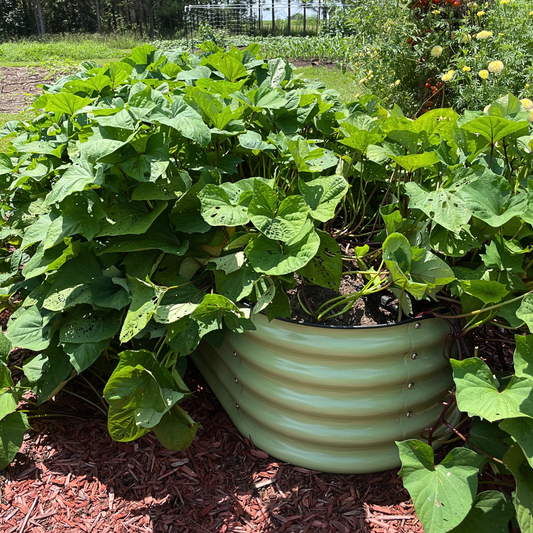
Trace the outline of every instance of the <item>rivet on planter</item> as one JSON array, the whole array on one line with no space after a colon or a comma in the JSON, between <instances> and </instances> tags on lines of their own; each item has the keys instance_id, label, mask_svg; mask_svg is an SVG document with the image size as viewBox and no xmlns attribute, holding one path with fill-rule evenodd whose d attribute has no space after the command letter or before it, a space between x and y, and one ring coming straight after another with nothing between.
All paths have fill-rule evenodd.
<instances>
[{"instance_id":1,"label":"rivet on planter","mask_svg":"<svg viewBox=\"0 0 533 533\"><path fill-rule=\"evenodd\" d=\"M412 353L411 358L412 359L414 360L418 358L418 353L414 352L416 353Z\"/></svg>"},{"instance_id":2,"label":"rivet on planter","mask_svg":"<svg viewBox=\"0 0 533 533\"><path fill-rule=\"evenodd\" d=\"M237 353L235 350L233 353L234 358L235 357L237 357Z\"/></svg>"},{"instance_id":3,"label":"rivet on planter","mask_svg":"<svg viewBox=\"0 0 533 533\"><path fill-rule=\"evenodd\" d=\"M421 328L421 324L417 322L416 324L415 322L414 329L419 329Z\"/></svg>"},{"instance_id":4,"label":"rivet on planter","mask_svg":"<svg viewBox=\"0 0 533 533\"><path fill-rule=\"evenodd\" d=\"M407 385L408 389L413 389L414 387L414 382L411 382Z\"/></svg>"},{"instance_id":5,"label":"rivet on planter","mask_svg":"<svg viewBox=\"0 0 533 533\"><path fill-rule=\"evenodd\" d=\"M239 409L240 408L238 404L235 404L236 409Z\"/></svg>"},{"instance_id":6,"label":"rivet on planter","mask_svg":"<svg viewBox=\"0 0 533 533\"><path fill-rule=\"evenodd\" d=\"M236 379L235 377L234 382L237 383L239 382L237 377Z\"/></svg>"},{"instance_id":7,"label":"rivet on planter","mask_svg":"<svg viewBox=\"0 0 533 533\"><path fill-rule=\"evenodd\" d=\"M411 418L413 416L413 412L412 411L408 411L406 414L407 419L408 418Z\"/></svg>"}]
</instances>

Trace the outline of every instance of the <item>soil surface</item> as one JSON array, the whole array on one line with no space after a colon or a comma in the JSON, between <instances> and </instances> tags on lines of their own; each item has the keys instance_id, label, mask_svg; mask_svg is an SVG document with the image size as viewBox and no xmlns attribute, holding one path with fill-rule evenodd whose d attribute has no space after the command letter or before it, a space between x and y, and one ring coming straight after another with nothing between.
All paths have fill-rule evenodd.
<instances>
[{"instance_id":1,"label":"soil surface","mask_svg":"<svg viewBox=\"0 0 533 533\"><path fill-rule=\"evenodd\" d=\"M341 295L355 294L363 289L367 281L363 276L359 275L344 274L338 291L321 287L315 285L303 284L301 279L297 278L297 288L288 292L293 320L300 323L305 322L310 323L340 326L366 326L380 324L395 323L397 316L397 300L390 291L382 291L378 293L358 298L349 310L339 316L319 322L316 318L302 309L298 296L306 306L316 312L320 306ZM358 270L358 266L350 262L343 262L343 272ZM335 308L330 314L340 312L345 305L344 301L340 306Z\"/></svg>"},{"instance_id":2,"label":"soil surface","mask_svg":"<svg viewBox=\"0 0 533 533\"><path fill-rule=\"evenodd\" d=\"M41 90L36 87L45 82L44 78L47 72L46 69L35 67L0 67L0 113L18 113L26 109L34 99L33 94L39 94Z\"/></svg>"}]
</instances>

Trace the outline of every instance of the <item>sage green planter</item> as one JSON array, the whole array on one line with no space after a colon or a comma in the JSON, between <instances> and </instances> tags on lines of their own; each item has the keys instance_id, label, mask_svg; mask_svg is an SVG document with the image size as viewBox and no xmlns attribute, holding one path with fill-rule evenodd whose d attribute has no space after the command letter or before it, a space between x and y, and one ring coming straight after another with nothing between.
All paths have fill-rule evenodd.
<instances>
[{"instance_id":1,"label":"sage green planter","mask_svg":"<svg viewBox=\"0 0 533 533\"><path fill-rule=\"evenodd\" d=\"M198 368L240 432L251 439L257 447L282 460L311 469L335 473L371 473L399 467L400 463L395 441L420 437L420 431L434 425L442 410L440 401L446 398L453 385L450 366L442 354L442 340L449 326L441 319L428 319L389 326L361 327L325 327L305 325L279 320L268 321L264 315L256 315L254 320L258 330L241 334L229 333L219 350L203 342L193 357ZM455 411L450 422L456 422L459 414Z\"/></svg>"}]
</instances>

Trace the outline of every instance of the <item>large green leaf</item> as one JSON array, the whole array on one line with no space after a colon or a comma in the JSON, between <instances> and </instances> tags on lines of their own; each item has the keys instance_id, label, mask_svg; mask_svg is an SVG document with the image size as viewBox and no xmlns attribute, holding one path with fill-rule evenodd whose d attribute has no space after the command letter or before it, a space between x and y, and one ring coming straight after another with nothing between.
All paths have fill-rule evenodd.
<instances>
[{"instance_id":1,"label":"large green leaf","mask_svg":"<svg viewBox=\"0 0 533 533\"><path fill-rule=\"evenodd\" d=\"M440 161L436 152L431 151L418 154L412 154L400 156L392 154L388 154L395 162L410 173L422 168L427 168L434 165Z\"/></svg>"},{"instance_id":2,"label":"large green leaf","mask_svg":"<svg viewBox=\"0 0 533 533\"><path fill-rule=\"evenodd\" d=\"M155 314L166 289L160 288L153 284L135 278L129 277L128 284L131 294L131 303L124 321L120 334L120 341L123 343L127 342L145 328L148 323Z\"/></svg>"},{"instance_id":3,"label":"large green leaf","mask_svg":"<svg viewBox=\"0 0 533 533\"><path fill-rule=\"evenodd\" d=\"M7 366L3 361L0 361L0 420L2 419L10 413L14 412L17 408L19 400L19 395L15 389L9 368Z\"/></svg>"},{"instance_id":4,"label":"large green leaf","mask_svg":"<svg viewBox=\"0 0 533 533\"><path fill-rule=\"evenodd\" d=\"M0 470L8 466L15 457L23 442L25 431L30 429L26 414L19 412L8 414L3 420L0 420Z\"/></svg>"},{"instance_id":5,"label":"large green leaf","mask_svg":"<svg viewBox=\"0 0 533 533\"><path fill-rule=\"evenodd\" d=\"M119 252L137 252L149 250L160 250L167 253L181 256L187 251L189 244L188 240L181 242L172 229L165 217L159 217L156 220L145 233L138 235L129 235L113 237L99 250L99 254L105 254Z\"/></svg>"},{"instance_id":6,"label":"large green leaf","mask_svg":"<svg viewBox=\"0 0 533 533\"><path fill-rule=\"evenodd\" d=\"M121 313L114 311L107 312L101 311L94 311L86 306L77 306L69 315L60 328L60 334L59 339L61 343L81 344L90 343L95 343L111 338L119 331L121 322Z\"/></svg>"},{"instance_id":7,"label":"large green leaf","mask_svg":"<svg viewBox=\"0 0 533 533\"><path fill-rule=\"evenodd\" d=\"M316 255L297 273L315 284L323 287L338 291L342 276L342 255L339 245L329 233L321 231L317 231L320 238L320 246Z\"/></svg>"},{"instance_id":8,"label":"large green leaf","mask_svg":"<svg viewBox=\"0 0 533 533\"><path fill-rule=\"evenodd\" d=\"M144 147L144 139L136 144L136 150L124 151L121 154L121 167L124 173L140 182L154 182L163 174L169 165L169 155L168 140L162 135L153 135L148 138ZM126 152L131 156L126 159Z\"/></svg>"},{"instance_id":9,"label":"large green leaf","mask_svg":"<svg viewBox=\"0 0 533 533\"><path fill-rule=\"evenodd\" d=\"M516 345L514 353L514 363L515 375L518 377L525 377L533 380L533 335L515 335L515 339Z\"/></svg>"},{"instance_id":10,"label":"large green leaf","mask_svg":"<svg viewBox=\"0 0 533 533\"><path fill-rule=\"evenodd\" d=\"M72 193L85 190L87 188L92 188L99 187L103 181L103 176L98 168L95 174L88 165L75 164L70 166L57 182L53 186L52 190L47 196L45 201L46 205L51 205L60 202Z\"/></svg>"},{"instance_id":11,"label":"large green leaf","mask_svg":"<svg viewBox=\"0 0 533 533\"><path fill-rule=\"evenodd\" d=\"M245 298L250 295L256 282L257 282L262 275L254 270L244 252L240 252L212 260L208 263L208 268L214 268L215 277L217 292L222 295L235 302L241 301Z\"/></svg>"},{"instance_id":12,"label":"large green leaf","mask_svg":"<svg viewBox=\"0 0 533 533\"><path fill-rule=\"evenodd\" d=\"M499 391L495 384L491 370L480 358L470 358L460 361L451 358L454 378L457 388L457 401L459 409L464 412L481 417L491 422L508 418L519 418L525 416L533 416L533 380L522 378L513 377L503 391Z\"/></svg>"},{"instance_id":13,"label":"large green leaf","mask_svg":"<svg viewBox=\"0 0 533 533\"><path fill-rule=\"evenodd\" d=\"M222 329L223 323L231 330L237 332L241 332L255 329L251 321L245 317L244 312L224 296L215 294L206 294L202 301L191 314L191 318L196 321L200 328L200 335L204 335L213 331Z\"/></svg>"},{"instance_id":14,"label":"large green leaf","mask_svg":"<svg viewBox=\"0 0 533 533\"><path fill-rule=\"evenodd\" d=\"M509 292L504 284L496 281L482 280L461 280L460 282L463 290L467 293L479 299L486 304L497 303L501 301Z\"/></svg>"},{"instance_id":15,"label":"large green leaf","mask_svg":"<svg viewBox=\"0 0 533 533\"><path fill-rule=\"evenodd\" d=\"M134 426L150 429L159 423L165 413L184 397L185 393L175 390L173 379L167 370L158 362L153 353L145 350L125 351L121 353L119 363L110 377L104 389L104 396L110 407L108 426L114 439L122 441L132 440L139 432Z\"/></svg>"},{"instance_id":16,"label":"large green leaf","mask_svg":"<svg viewBox=\"0 0 533 533\"><path fill-rule=\"evenodd\" d=\"M45 249L52 247L59 243L66 237L80 234L88 240L92 240L95 235L100 231L100 220L105 217L106 213L101 207L101 203L95 192L90 190L71 194L61 202L61 215L53 221L47 232L44 245Z\"/></svg>"},{"instance_id":17,"label":"large green leaf","mask_svg":"<svg viewBox=\"0 0 533 533\"><path fill-rule=\"evenodd\" d=\"M26 279L37 277L46 272L57 270L69 260L77 255L79 250L79 241L73 241L68 237L63 244L46 250L44 241L40 243L31 259L24 265L22 272Z\"/></svg>"},{"instance_id":18,"label":"large green leaf","mask_svg":"<svg viewBox=\"0 0 533 533\"><path fill-rule=\"evenodd\" d=\"M512 442L512 440L507 433L500 428L497 423L491 423L474 416L471 429L469 433L467 447L471 444L473 449L474 446L486 453L502 461Z\"/></svg>"},{"instance_id":19,"label":"large green leaf","mask_svg":"<svg viewBox=\"0 0 533 533\"><path fill-rule=\"evenodd\" d=\"M236 184L224 184L220 186L212 184L208 184L198 193L198 197L201 203L201 213L204 220L212 226L233 226L244 225L249 222L248 207L252 196L251 187L244 186L240 189L238 181ZM247 182L250 180L241 180Z\"/></svg>"},{"instance_id":20,"label":"large green leaf","mask_svg":"<svg viewBox=\"0 0 533 533\"><path fill-rule=\"evenodd\" d=\"M65 343L62 345L65 352L68 356L70 362L78 374L80 374L94 363L109 344L109 339L105 339L99 342L91 343L76 344L74 343Z\"/></svg>"},{"instance_id":21,"label":"large green leaf","mask_svg":"<svg viewBox=\"0 0 533 533\"><path fill-rule=\"evenodd\" d=\"M37 355L23 364L24 373L38 398L38 406L55 394L66 382L69 378L73 369L70 363L69 359L61 348L56 346L50 346L46 351Z\"/></svg>"},{"instance_id":22,"label":"large green leaf","mask_svg":"<svg viewBox=\"0 0 533 533\"><path fill-rule=\"evenodd\" d=\"M533 294L528 294L521 300L520 306L516 312L516 317L526 323L530 332L533 332Z\"/></svg>"},{"instance_id":23,"label":"large green leaf","mask_svg":"<svg viewBox=\"0 0 533 533\"><path fill-rule=\"evenodd\" d=\"M514 217L519 216L526 210L528 202L528 196L524 192L513 196L513 192L507 180L493 173L487 169L480 177L457 190L456 195L465 202L474 216L493 227L499 227L503 225Z\"/></svg>"},{"instance_id":24,"label":"large green leaf","mask_svg":"<svg viewBox=\"0 0 533 533\"><path fill-rule=\"evenodd\" d=\"M181 135L186 138L196 142L201 146L207 146L211 140L211 131L200 115L191 106L187 105L183 99L178 99L173 102L169 112L165 112L160 110L156 113L151 113L151 118L174 129Z\"/></svg>"},{"instance_id":25,"label":"large green leaf","mask_svg":"<svg viewBox=\"0 0 533 533\"><path fill-rule=\"evenodd\" d=\"M35 351L43 350L49 346L53 330L54 324L57 314L47 310L36 305L26 308L21 308L12 315L9 323L6 335L13 346L24 348Z\"/></svg>"},{"instance_id":26,"label":"large green leaf","mask_svg":"<svg viewBox=\"0 0 533 533\"><path fill-rule=\"evenodd\" d=\"M514 510L512 504L503 493L496 491L486 491L477 495L472 508L467 516L461 524L453 529L450 533L472 533L477 531L485 533L508 533L509 529L509 523L514 515Z\"/></svg>"},{"instance_id":27,"label":"large green leaf","mask_svg":"<svg viewBox=\"0 0 533 533\"><path fill-rule=\"evenodd\" d=\"M531 467L533 468L533 418L516 418L503 420L500 424L500 428L510 434L516 441L521 448Z\"/></svg>"},{"instance_id":28,"label":"large green leaf","mask_svg":"<svg viewBox=\"0 0 533 533\"><path fill-rule=\"evenodd\" d=\"M245 252L255 270L270 275L283 275L292 273L304 267L315 255L318 251L320 246L320 238L314 229L305 226L300 235L291 241L286 243L281 244L262 235L254 238L246 247Z\"/></svg>"},{"instance_id":29,"label":"large green leaf","mask_svg":"<svg viewBox=\"0 0 533 533\"><path fill-rule=\"evenodd\" d=\"M437 224L432 227L430 238L430 246L436 251L450 257L463 257L471 250L475 248L479 249L481 246L479 242L474 236L470 234L467 227L460 228L458 232L451 231Z\"/></svg>"},{"instance_id":30,"label":"large green leaf","mask_svg":"<svg viewBox=\"0 0 533 533\"><path fill-rule=\"evenodd\" d=\"M51 94L46 103L45 110L65 114L74 115L76 112L90 103L91 99L86 97L84 98L72 94L64 93Z\"/></svg>"},{"instance_id":31,"label":"large green leaf","mask_svg":"<svg viewBox=\"0 0 533 533\"><path fill-rule=\"evenodd\" d=\"M347 181L340 175L332 175L334 176L321 177L311 181L306 182L299 178L298 185L300 191L305 201L311 209L310 214L311 217L322 222L327 222L333 218L338 204L347 192L349 185Z\"/></svg>"},{"instance_id":32,"label":"large green leaf","mask_svg":"<svg viewBox=\"0 0 533 533\"><path fill-rule=\"evenodd\" d=\"M169 411L165 413L160 422L152 428L154 433L162 445L171 450L180 451L190 446L199 426L186 412L177 405L174 405Z\"/></svg>"},{"instance_id":33,"label":"large green leaf","mask_svg":"<svg viewBox=\"0 0 533 533\"><path fill-rule=\"evenodd\" d=\"M238 79L247 76L247 71L243 64L233 57L228 54L221 52L219 52L209 56L207 62L220 72L231 82L234 82Z\"/></svg>"},{"instance_id":34,"label":"large green leaf","mask_svg":"<svg viewBox=\"0 0 533 533\"><path fill-rule=\"evenodd\" d=\"M254 183L253 196L248 209L250 219L256 228L263 233L265 237L274 240L278 240L285 242L291 241L302 229L308 217L310 210L304 199L300 196L290 196L286 198L278 205L278 201L276 196L271 187L261 181L257 180Z\"/></svg>"},{"instance_id":35,"label":"large green leaf","mask_svg":"<svg viewBox=\"0 0 533 533\"><path fill-rule=\"evenodd\" d=\"M431 219L443 227L453 232L458 233L462 231L464 225L468 223L472 215L472 212L465 201L460 196L456 194L456 188L452 187L446 188L442 187L435 191L433 190L427 191L415 182L410 182L405 185L410 201L409 206L421 210Z\"/></svg>"},{"instance_id":36,"label":"large green leaf","mask_svg":"<svg viewBox=\"0 0 533 533\"><path fill-rule=\"evenodd\" d=\"M408 273L411 269L411 263L412 257L410 244L407 238L403 235L399 233L391 233L385 240L383 244L383 257L391 273L399 269L401 273Z\"/></svg>"},{"instance_id":37,"label":"large green leaf","mask_svg":"<svg viewBox=\"0 0 533 533\"><path fill-rule=\"evenodd\" d=\"M185 278L182 278L183 282L181 286L175 287L168 290L162 298L156 312L154 318L157 322L165 324L174 322L192 313L198 306L204 296L204 291L200 290L193 284L187 282Z\"/></svg>"},{"instance_id":38,"label":"large green leaf","mask_svg":"<svg viewBox=\"0 0 533 533\"><path fill-rule=\"evenodd\" d=\"M479 457L475 452L462 448L454 448L439 465L434 465L434 456L432 448L423 442L415 440L408 440L397 443L399 450L402 467L399 473L413 501L417 515L425 531L433 533L446 533L461 523L469 513L474 501L477 487L477 476L481 465Z\"/></svg>"},{"instance_id":39,"label":"large green leaf","mask_svg":"<svg viewBox=\"0 0 533 533\"><path fill-rule=\"evenodd\" d=\"M145 202L131 202L123 204L119 203L112 206L106 210L106 218L101 226L101 230L97 237L137 234L144 234L149 228L154 221L166 208L168 202L162 201L158 201L152 210L147 209Z\"/></svg>"},{"instance_id":40,"label":"large green leaf","mask_svg":"<svg viewBox=\"0 0 533 533\"><path fill-rule=\"evenodd\" d=\"M533 533L533 469L528 462L519 446L514 444L504 458L504 462L508 469L513 473L516 483L516 489L513 502L516 510L516 517L521 533Z\"/></svg>"},{"instance_id":41,"label":"large green leaf","mask_svg":"<svg viewBox=\"0 0 533 533\"><path fill-rule=\"evenodd\" d=\"M417 282L427 284L429 293L436 292L449 283L455 280L455 276L450 266L436 255L428 251L424 251L420 256L412 260L411 267L411 271L412 279Z\"/></svg>"},{"instance_id":42,"label":"large green leaf","mask_svg":"<svg viewBox=\"0 0 533 533\"><path fill-rule=\"evenodd\" d=\"M44 308L53 311L62 311L83 303L90 304L93 300L91 288L91 282L96 278L101 277L101 270L99 265L92 255L88 254L81 254L61 267L42 304Z\"/></svg>"},{"instance_id":43,"label":"large green leaf","mask_svg":"<svg viewBox=\"0 0 533 533\"><path fill-rule=\"evenodd\" d=\"M504 137L523 130L528 131L528 125L527 121L515 122L501 117L486 115L475 118L467 123L463 123L460 127L465 130L477 135L481 135L491 143L494 144Z\"/></svg>"}]
</instances>

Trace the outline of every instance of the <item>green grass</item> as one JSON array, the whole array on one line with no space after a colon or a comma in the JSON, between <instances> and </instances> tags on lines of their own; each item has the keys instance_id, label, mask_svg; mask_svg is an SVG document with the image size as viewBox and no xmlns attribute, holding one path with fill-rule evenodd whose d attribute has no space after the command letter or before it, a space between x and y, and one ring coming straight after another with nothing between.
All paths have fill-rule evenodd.
<instances>
[{"instance_id":1,"label":"green grass","mask_svg":"<svg viewBox=\"0 0 533 533\"><path fill-rule=\"evenodd\" d=\"M31 40L25 40L14 42L8 42L0 44L0 64L7 66L17 66L43 62L52 59L79 61L90 59L109 59L123 56L140 43L135 37L126 35L110 35L106 36L86 34L82 35L68 35L57 37L50 37L43 41Z\"/></svg>"},{"instance_id":2,"label":"green grass","mask_svg":"<svg viewBox=\"0 0 533 533\"><path fill-rule=\"evenodd\" d=\"M358 85L353 78L350 72L343 73L340 69L336 68L318 67L309 66L296 69L296 73L301 73L306 78L313 80L317 79L326 85L328 88L337 90L346 102L352 102L358 97L368 92L365 88Z\"/></svg>"}]
</instances>

